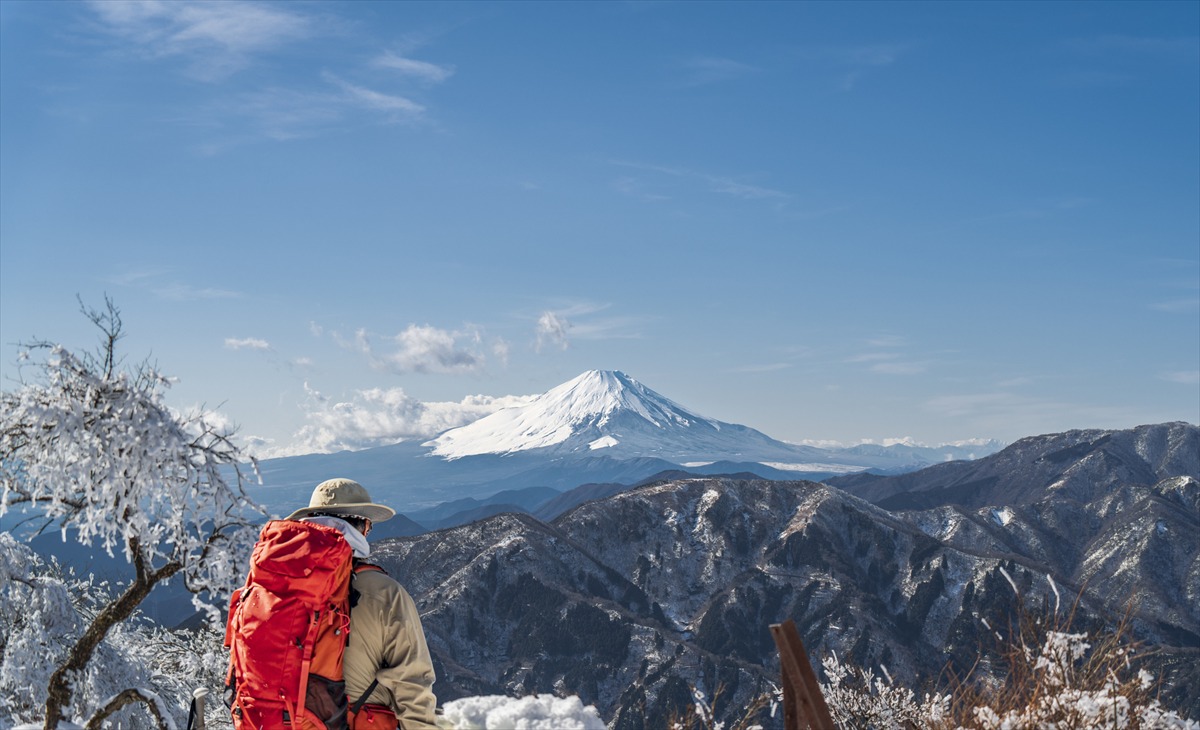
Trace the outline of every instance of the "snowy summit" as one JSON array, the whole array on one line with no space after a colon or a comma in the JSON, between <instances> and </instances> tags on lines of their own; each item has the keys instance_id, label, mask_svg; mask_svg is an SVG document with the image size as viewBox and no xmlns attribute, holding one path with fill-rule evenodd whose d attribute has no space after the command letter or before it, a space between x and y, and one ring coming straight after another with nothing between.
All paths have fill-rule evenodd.
<instances>
[{"instance_id":1,"label":"snowy summit","mask_svg":"<svg viewBox=\"0 0 1200 730\"><path fill-rule=\"evenodd\" d=\"M787 446L749 428L725 423L696 414L619 371L590 370L520 406L504 409L468 425L445 432L425 445L433 447L432 454L450 459L483 454L508 454L546 448L556 453L583 452L618 453L623 457L639 455L670 456L699 451L738 454L748 449L788 450Z\"/></svg>"}]
</instances>

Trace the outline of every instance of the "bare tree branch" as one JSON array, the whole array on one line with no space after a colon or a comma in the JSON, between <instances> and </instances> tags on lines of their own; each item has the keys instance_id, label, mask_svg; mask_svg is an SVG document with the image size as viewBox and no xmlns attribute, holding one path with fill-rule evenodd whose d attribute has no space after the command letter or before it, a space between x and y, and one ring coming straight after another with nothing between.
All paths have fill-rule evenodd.
<instances>
[{"instance_id":1,"label":"bare tree branch","mask_svg":"<svg viewBox=\"0 0 1200 730\"><path fill-rule=\"evenodd\" d=\"M159 730L173 730L173 726L161 713L157 702L152 698L147 696L137 689L127 689L110 700L108 704L94 715L85 727L85 730L99 730L103 725L103 721L116 712L128 705L139 702L145 704L156 722Z\"/></svg>"}]
</instances>

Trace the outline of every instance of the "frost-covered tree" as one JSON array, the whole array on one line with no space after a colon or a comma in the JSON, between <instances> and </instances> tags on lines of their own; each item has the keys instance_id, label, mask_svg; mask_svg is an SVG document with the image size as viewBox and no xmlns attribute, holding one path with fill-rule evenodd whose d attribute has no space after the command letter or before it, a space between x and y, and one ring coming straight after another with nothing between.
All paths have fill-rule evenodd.
<instances>
[{"instance_id":1,"label":"frost-covered tree","mask_svg":"<svg viewBox=\"0 0 1200 730\"><path fill-rule=\"evenodd\" d=\"M919 700L913 690L894 684L885 667L881 668L882 676L876 677L873 670L844 663L832 652L821 661L827 680L821 687L822 694L838 727L847 730L903 730L907 728L938 727L948 715L951 696L942 694L926 695Z\"/></svg>"},{"instance_id":2,"label":"frost-covered tree","mask_svg":"<svg viewBox=\"0 0 1200 730\"><path fill-rule=\"evenodd\" d=\"M205 607L198 594L216 595L242 579L243 561L256 536L249 518L255 508L243 492L242 452L231 440L232 431L206 412L177 413L165 405L164 392L171 382L147 363L127 368L116 353L123 327L118 309L107 298L104 310L82 309L103 334L98 353L77 355L59 345L43 341L31 343L24 354L19 386L0 395L0 515L22 509L87 545L122 554L132 567L133 577L120 593L93 612L83 626L48 625L45 646L55 666L45 685L28 689L44 696L44 728L56 729L73 697L106 636L133 614L155 586L176 576L194 593L197 608ZM129 702L152 703L134 687L102 706L88 708L93 721Z\"/></svg>"}]
</instances>

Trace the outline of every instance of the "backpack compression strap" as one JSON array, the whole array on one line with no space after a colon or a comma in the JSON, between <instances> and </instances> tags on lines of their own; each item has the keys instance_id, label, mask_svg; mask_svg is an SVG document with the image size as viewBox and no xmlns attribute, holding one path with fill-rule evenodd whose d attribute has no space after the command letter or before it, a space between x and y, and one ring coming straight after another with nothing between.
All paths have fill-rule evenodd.
<instances>
[{"instance_id":1,"label":"backpack compression strap","mask_svg":"<svg viewBox=\"0 0 1200 730\"><path fill-rule=\"evenodd\" d=\"M301 716L308 713L306 705L307 690L309 679L310 668L312 664L317 635L320 627L320 612L312 612L307 635L303 643L304 651L300 679L298 699L298 707ZM296 718L295 722L299 722L301 718Z\"/></svg>"},{"instance_id":2,"label":"backpack compression strap","mask_svg":"<svg viewBox=\"0 0 1200 730\"><path fill-rule=\"evenodd\" d=\"M366 701L379 684L377 677L371 683L363 694L353 705L350 711L356 716L361 710Z\"/></svg>"}]
</instances>

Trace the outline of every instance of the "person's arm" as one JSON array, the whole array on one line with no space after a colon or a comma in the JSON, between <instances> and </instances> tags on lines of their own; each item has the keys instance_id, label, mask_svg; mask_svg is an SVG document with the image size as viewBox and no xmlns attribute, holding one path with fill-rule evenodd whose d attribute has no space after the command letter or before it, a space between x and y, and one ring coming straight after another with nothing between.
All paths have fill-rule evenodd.
<instances>
[{"instance_id":1,"label":"person's arm","mask_svg":"<svg viewBox=\"0 0 1200 730\"><path fill-rule=\"evenodd\" d=\"M403 588L396 584L394 591L388 591L383 618L383 638L380 669L376 676L381 686L389 691L393 700L392 706L405 730L423 730L436 728L436 698L432 691L435 676L419 615L413 600Z\"/></svg>"}]
</instances>

